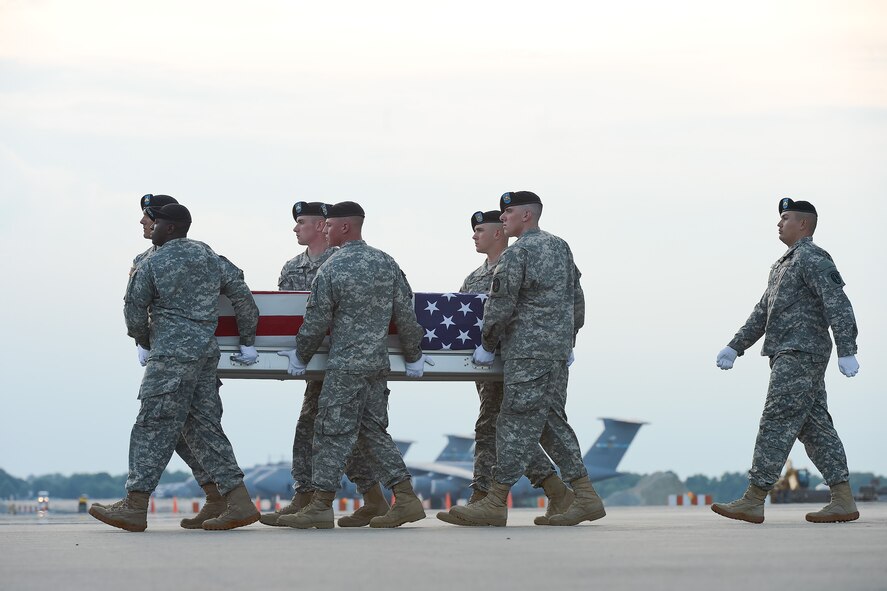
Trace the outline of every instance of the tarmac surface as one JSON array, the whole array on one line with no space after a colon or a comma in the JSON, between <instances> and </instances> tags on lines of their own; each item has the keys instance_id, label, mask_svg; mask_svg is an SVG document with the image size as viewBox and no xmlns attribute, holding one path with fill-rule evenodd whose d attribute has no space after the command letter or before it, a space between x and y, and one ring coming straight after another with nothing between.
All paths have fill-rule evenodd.
<instances>
[{"instance_id":1,"label":"tarmac surface","mask_svg":"<svg viewBox=\"0 0 887 591\"><path fill-rule=\"evenodd\" d=\"M539 509L512 509L507 528L466 528L443 524L429 510L427 519L394 530L344 529L302 531L256 524L228 532L187 531L177 526L181 515L150 515L146 533L130 533L112 528L84 514L0 515L0 590L87 589L285 589L398 589L408 586L431 590L578 589L586 587L608 591L631 589L733 590L772 589L887 590L887 503L861 503L859 522L820 525L806 522L803 515L819 505L769 505L764 525L754 525L718 517L707 507L612 507L604 519L574 527L542 527L531 524Z\"/></svg>"}]
</instances>

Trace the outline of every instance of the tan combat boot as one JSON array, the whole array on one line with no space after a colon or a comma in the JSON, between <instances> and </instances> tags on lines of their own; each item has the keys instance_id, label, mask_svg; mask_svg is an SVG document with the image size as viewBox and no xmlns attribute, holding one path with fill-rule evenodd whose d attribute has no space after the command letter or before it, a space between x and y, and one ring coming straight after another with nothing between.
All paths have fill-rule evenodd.
<instances>
[{"instance_id":1,"label":"tan combat boot","mask_svg":"<svg viewBox=\"0 0 887 591\"><path fill-rule=\"evenodd\" d=\"M311 502L301 509L298 513L283 515L277 520L277 525L301 529L315 528L320 529L329 529L335 526L332 505L335 495L335 491L327 491L315 490L312 496Z\"/></svg>"},{"instance_id":2,"label":"tan combat boot","mask_svg":"<svg viewBox=\"0 0 887 591\"><path fill-rule=\"evenodd\" d=\"M314 491L299 493L294 493L292 500L288 505L273 513L263 514L260 518L260 523L271 526L284 526L278 523L279 518L284 515L296 514L303 508L310 504L312 497Z\"/></svg>"},{"instance_id":3,"label":"tan combat boot","mask_svg":"<svg viewBox=\"0 0 887 591\"><path fill-rule=\"evenodd\" d=\"M363 495L364 504L351 515L340 517L337 523L341 527L362 527L368 525L372 518L384 515L389 511L390 507L382 492L380 484L376 483L369 491Z\"/></svg>"},{"instance_id":4,"label":"tan combat boot","mask_svg":"<svg viewBox=\"0 0 887 591\"><path fill-rule=\"evenodd\" d=\"M564 483L558 475L552 474L545 479L542 483L543 489L548 500L548 506L544 515L536 517L533 522L537 525L549 525L550 518L555 515L564 513L569 509L575 498L575 494Z\"/></svg>"},{"instance_id":5,"label":"tan combat boot","mask_svg":"<svg viewBox=\"0 0 887 591\"><path fill-rule=\"evenodd\" d=\"M152 493L130 491L124 499L110 505L103 505L95 504L89 509L89 514L101 521L109 525L133 532L143 532L147 526L147 513L150 495Z\"/></svg>"},{"instance_id":6,"label":"tan combat boot","mask_svg":"<svg viewBox=\"0 0 887 591\"><path fill-rule=\"evenodd\" d=\"M549 516L549 526L573 526L585 521L593 521L604 517L606 513L602 501L594 489L589 479L585 476L572 481L571 485L576 498L564 513Z\"/></svg>"},{"instance_id":7,"label":"tan combat boot","mask_svg":"<svg viewBox=\"0 0 887 591\"><path fill-rule=\"evenodd\" d=\"M202 529L202 525L204 521L220 516L227 508L227 504L224 498L219 492L216 484L211 483L201 486L206 494L206 500L198 513L191 519L186 518L181 520L180 527L187 529Z\"/></svg>"},{"instance_id":8,"label":"tan combat boot","mask_svg":"<svg viewBox=\"0 0 887 591\"><path fill-rule=\"evenodd\" d=\"M218 517L204 521L201 527L205 530L227 530L249 525L259 520L260 514L253 503L245 485L242 483L238 486L224 495L227 506L226 510Z\"/></svg>"},{"instance_id":9,"label":"tan combat boot","mask_svg":"<svg viewBox=\"0 0 887 591\"><path fill-rule=\"evenodd\" d=\"M391 528L398 527L404 524L420 520L426 517L422 503L413 490L410 479L407 479L391 487L395 497L395 502L386 514L372 518L369 524L370 528Z\"/></svg>"},{"instance_id":10,"label":"tan combat boot","mask_svg":"<svg viewBox=\"0 0 887 591\"><path fill-rule=\"evenodd\" d=\"M481 500L463 507L458 505L450 510L450 514L458 519L447 522L455 525L472 526L505 526L507 519L507 499L511 486L494 482L488 494Z\"/></svg>"},{"instance_id":11,"label":"tan combat boot","mask_svg":"<svg viewBox=\"0 0 887 591\"><path fill-rule=\"evenodd\" d=\"M768 492L750 483L747 489L741 498L727 504L715 503L711 505L712 510L720 515L733 519L759 524L764 522L764 510L765 500Z\"/></svg>"},{"instance_id":12,"label":"tan combat boot","mask_svg":"<svg viewBox=\"0 0 887 591\"><path fill-rule=\"evenodd\" d=\"M467 526L478 525L473 523L464 521L452 512L454 506L447 511L438 512L436 516L439 520L456 525L463 525ZM467 505L470 505L476 503L485 498L488 494L487 492L479 489L473 489L471 496L468 500Z\"/></svg>"},{"instance_id":13,"label":"tan combat boot","mask_svg":"<svg viewBox=\"0 0 887 591\"><path fill-rule=\"evenodd\" d=\"M859 513L856 506L849 483L847 481L831 486L831 502L819 511L806 514L806 520L810 522L819 523L829 523L853 521L859 518Z\"/></svg>"}]
</instances>

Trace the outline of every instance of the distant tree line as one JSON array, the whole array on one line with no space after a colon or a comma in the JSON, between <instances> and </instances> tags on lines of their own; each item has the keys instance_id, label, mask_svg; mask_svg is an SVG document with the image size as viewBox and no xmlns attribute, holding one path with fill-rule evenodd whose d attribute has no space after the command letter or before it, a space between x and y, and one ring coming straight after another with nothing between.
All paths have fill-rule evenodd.
<instances>
[{"instance_id":1,"label":"distant tree line","mask_svg":"<svg viewBox=\"0 0 887 591\"><path fill-rule=\"evenodd\" d=\"M0 468L0 499L29 499L35 497L38 491L45 490L54 498L78 498L82 493L91 498L114 498L122 495L127 474L111 475L105 472L88 474L30 476L25 479L15 478ZM714 502L728 502L742 495L748 485L747 472L730 472L718 477L710 477L699 474L688 477L685 482L686 489L695 493L712 495ZM625 473L620 476L594 483L595 488L603 499L614 493L634 487L646 475L634 473ZM878 478L885 484L887 478L868 472L850 474L850 483L854 493L858 493L859 487L870 484L873 479ZM183 471L165 471L160 482L165 483L183 482L192 475ZM811 475L809 487L814 488L823 481L820 477Z\"/></svg>"},{"instance_id":2,"label":"distant tree line","mask_svg":"<svg viewBox=\"0 0 887 591\"><path fill-rule=\"evenodd\" d=\"M30 476L25 479L15 478L0 468L0 499L29 499L35 497L38 491L49 491L50 497L67 499L76 498L83 494L91 498L113 498L123 496L127 474L111 475L105 472L90 474L75 474L68 476L53 474L38 476ZM172 483L187 480L192 474L182 471L165 471L161 479L160 483Z\"/></svg>"}]
</instances>

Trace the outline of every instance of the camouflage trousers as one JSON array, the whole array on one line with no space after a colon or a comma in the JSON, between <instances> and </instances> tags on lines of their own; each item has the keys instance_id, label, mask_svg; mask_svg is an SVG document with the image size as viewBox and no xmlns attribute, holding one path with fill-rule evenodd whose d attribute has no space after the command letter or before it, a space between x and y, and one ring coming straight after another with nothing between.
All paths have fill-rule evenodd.
<instances>
[{"instance_id":1,"label":"camouflage trousers","mask_svg":"<svg viewBox=\"0 0 887 591\"><path fill-rule=\"evenodd\" d=\"M323 385L323 381L307 381L303 401L294 436L293 449L292 477L296 484L296 492L303 493L314 490L312 482L313 442L319 399ZM364 494L372 488L377 482L373 474L371 461L357 444L353 448L346 461L344 473L355 485L360 494Z\"/></svg>"},{"instance_id":2,"label":"camouflage trousers","mask_svg":"<svg viewBox=\"0 0 887 591\"><path fill-rule=\"evenodd\" d=\"M179 439L183 438L194 457L217 485L223 495L241 484L243 475L238 466L230 443L220 425L221 405L216 382L217 355L196 360L183 360L170 357L149 358L139 393L140 409L131 433L129 456L129 470L126 491L150 492L154 490L176 447Z\"/></svg>"},{"instance_id":3,"label":"camouflage trousers","mask_svg":"<svg viewBox=\"0 0 887 591\"><path fill-rule=\"evenodd\" d=\"M175 448L175 453L189 466L196 481L201 487L212 482L212 478L197 460L184 438L180 436L179 440ZM219 399L218 409L219 413L218 420L221 421L222 407L221 399ZM222 381L217 378L216 381L218 396L218 390L222 385Z\"/></svg>"},{"instance_id":4,"label":"camouflage trousers","mask_svg":"<svg viewBox=\"0 0 887 591\"><path fill-rule=\"evenodd\" d=\"M755 446L752 467L749 473L750 483L766 490L770 490L778 479L796 439L803 443L809 457L821 474L828 486L848 481L849 475L844 447L833 425L832 419L828 411L824 377L828 361L805 353L791 351L774 355L770 361L771 373L768 391Z\"/></svg>"},{"instance_id":5,"label":"camouflage trousers","mask_svg":"<svg viewBox=\"0 0 887 591\"><path fill-rule=\"evenodd\" d=\"M497 462L493 472L494 478L499 483L513 485L525 471L539 444L560 469L563 480L569 482L587 475L577 437L568 423L565 408L569 373L565 361L550 361L527 359L505 360L504 371L504 395L497 423L496 447L497 451Z\"/></svg>"},{"instance_id":6,"label":"camouflage trousers","mask_svg":"<svg viewBox=\"0 0 887 591\"><path fill-rule=\"evenodd\" d=\"M476 490L488 492L492 485L493 466L496 462L496 425L503 399L504 387L502 382L475 382L480 401L479 414L475 426L474 475L471 487ZM555 472L551 463L538 443L531 453L525 473L534 487L540 487L543 480Z\"/></svg>"},{"instance_id":7,"label":"camouflage trousers","mask_svg":"<svg viewBox=\"0 0 887 591\"><path fill-rule=\"evenodd\" d=\"M377 476L382 485L387 488L411 478L400 453L387 431L388 423L387 409L389 392L386 381L388 370L369 373L354 373L338 370L328 370L320 393L316 418L314 425L312 482L316 490L333 491L339 489L347 458L356 445L364 452L372 467L372 473Z\"/></svg>"}]
</instances>

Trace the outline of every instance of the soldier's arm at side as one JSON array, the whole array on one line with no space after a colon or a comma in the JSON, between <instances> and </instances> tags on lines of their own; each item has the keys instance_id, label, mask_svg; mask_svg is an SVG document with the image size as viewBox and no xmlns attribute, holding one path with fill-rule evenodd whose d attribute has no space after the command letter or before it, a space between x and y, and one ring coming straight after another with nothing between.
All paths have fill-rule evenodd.
<instances>
[{"instance_id":1,"label":"soldier's arm at side","mask_svg":"<svg viewBox=\"0 0 887 591\"><path fill-rule=\"evenodd\" d=\"M843 288L845 284L834 263L826 257L809 266L805 266L804 280L807 284L821 299L826 316L833 333L839 358L857 354L857 345L856 341L858 330L852 306Z\"/></svg>"},{"instance_id":2,"label":"soldier's arm at side","mask_svg":"<svg viewBox=\"0 0 887 591\"><path fill-rule=\"evenodd\" d=\"M278 287L279 291L294 291L292 283L289 279L286 273L287 267L285 263L281 270L278 281Z\"/></svg>"},{"instance_id":3,"label":"soldier's arm at side","mask_svg":"<svg viewBox=\"0 0 887 591\"><path fill-rule=\"evenodd\" d=\"M745 351L761 338L765 333L767 318L767 293L765 292L761 299L756 305L746 322L733 337L728 346L735 350L739 356L743 355Z\"/></svg>"},{"instance_id":4,"label":"soldier's arm at side","mask_svg":"<svg viewBox=\"0 0 887 591\"><path fill-rule=\"evenodd\" d=\"M303 323L296 337L296 349L298 357L306 365L320 346L330 326L334 304L333 297L333 287L327 274L321 271L316 276L311 287L311 293L306 304L306 310Z\"/></svg>"},{"instance_id":5,"label":"soldier's arm at side","mask_svg":"<svg viewBox=\"0 0 887 591\"><path fill-rule=\"evenodd\" d=\"M259 309L251 292L244 280L243 272L231 262L224 257L220 256L222 267L222 281L220 293L224 295L231 301L234 311L240 337L240 344L244 346L253 346L255 342L257 326L259 318Z\"/></svg>"},{"instance_id":6,"label":"soldier's arm at side","mask_svg":"<svg viewBox=\"0 0 887 591\"><path fill-rule=\"evenodd\" d=\"M128 286L124 301L124 316L128 335L135 339L136 343L145 349L150 349L150 333L148 308L154 296L154 288L150 269L143 267L134 271Z\"/></svg>"},{"instance_id":7,"label":"soldier's arm at side","mask_svg":"<svg viewBox=\"0 0 887 591\"><path fill-rule=\"evenodd\" d=\"M405 361L411 363L420 359L422 355L421 346L421 341L424 335L424 331L417 321L412 299L413 297L412 291L406 278L402 271L395 264L396 282L394 292L394 297L392 317L397 328L400 343Z\"/></svg>"},{"instance_id":8,"label":"soldier's arm at side","mask_svg":"<svg viewBox=\"0 0 887 591\"><path fill-rule=\"evenodd\" d=\"M576 336L579 330L584 326L585 320L585 301L584 294L580 282L581 274L574 264L574 308L573 312L574 320L574 335L573 342L575 347Z\"/></svg>"},{"instance_id":9,"label":"soldier's arm at side","mask_svg":"<svg viewBox=\"0 0 887 591\"><path fill-rule=\"evenodd\" d=\"M524 250L511 248L505 251L495 269L490 293L484 308L484 324L482 332L482 347L489 352L493 352L498 344L508 322L513 316L523 278L526 261Z\"/></svg>"}]
</instances>

